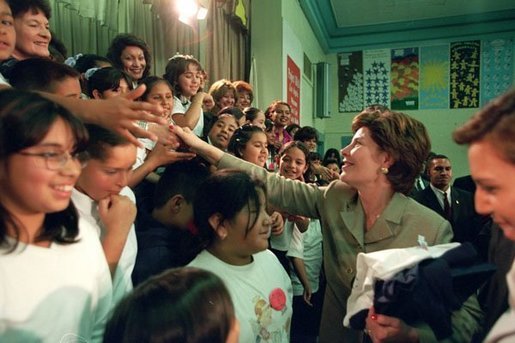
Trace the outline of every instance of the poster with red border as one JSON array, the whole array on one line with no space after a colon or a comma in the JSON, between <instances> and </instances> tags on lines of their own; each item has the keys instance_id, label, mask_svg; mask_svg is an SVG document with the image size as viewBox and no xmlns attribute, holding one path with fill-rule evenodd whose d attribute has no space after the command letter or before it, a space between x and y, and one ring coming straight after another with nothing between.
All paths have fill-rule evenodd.
<instances>
[{"instance_id":1,"label":"poster with red border","mask_svg":"<svg viewBox=\"0 0 515 343\"><path fill-rule=\"evenodd\" d=\"M291 56L287 56L287 73L286 77L287 83L287 101L291 107L291 123L300 124L300 114L299 116L300 108L300 85L301 81L300 77L300 69L290 57Z\"/></svg>"}]
</instances>

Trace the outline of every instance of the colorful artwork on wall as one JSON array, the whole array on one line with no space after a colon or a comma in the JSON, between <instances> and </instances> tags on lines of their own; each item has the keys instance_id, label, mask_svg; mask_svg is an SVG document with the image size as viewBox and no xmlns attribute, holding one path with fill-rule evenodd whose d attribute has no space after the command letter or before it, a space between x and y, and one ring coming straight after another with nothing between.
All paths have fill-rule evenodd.
<instances>
[{"instance_id":1,"label":"colorful artwork on wall","mask_svg":"<svg viewBox=\"0 0 515 343\"><path fill-rule=\"evenodd\" d=\"M390 107L390 49L379 49L375 50L367 50L363 52L364 80L364 107L371 105L378 104Z\"/></svg>"},{"instance_id":2,"label":"colorful artwork on wall","mask_svg":"<svg viewBox=\"0 0 515 343\"><path fill-rule=\"evenodd\" d=\"M475 108L479 107L480 77L480 40L468 41L451 43L450 50L450 108Z\"/></svg>"},{"instance_id":3,"label":"colorful artwork on wall","mask_svg":"<svg viewBox=\"0 0 515 343\"><path fill-rule=\"evenodd\" d=\"M478 108L506 91L513 86L515 65L514 60L515 38L504 38L492 40L471 40L439 45L408 48L367 50L338 54L339 100L339 112L357 112L370 105L379 104L395 110L412 110Z\"/></svg>"},{"instance_id":4,"label":"colorful artwork on wall","mask_svg":"<svg viewBox=\"0 0 515 343\"><path fill-rule=\"evenodd\" d=\"M338 67L339 89L339 112L360 112L363 108L363 55L361 51L357 52L344 53L338 54Z\"/></svg>"},{"instance_id":5,"label":"colorful artwork on wall","mask_svg":"<svg viewBox=\"0 0 515 343\"><path fill-rule=\"evenodd\" d=\"M481 106L483 106L491 100L508 90L513 83L513 49L514 39L497 39L495 40L487 40L482 42L481 53Z\"/></svg>"},{"instance_id":6,"label":"colorful artwork on wall","mask_svg":"<svg viewBox=\"0 0 515 343\"><path fill-rule=\"evenodd\" d=\"M391 83L390 87L391 95L391 109L398 110L418 109L419 95L419 57L418 48L406 48L402 49L395 49L391 50Z\"/></svg>"},{"instance_id":7,"label":"colorful artwork on wall","mask_svg":"<svg viewBox=\"0 0 515 343\"><path fill-rule=\"evenodd\" d=\"M444 109L449 108L449 45L442 45L438 46L420 47L420 75L419 98L419 109Z\"/></svg>"}]
</instances>

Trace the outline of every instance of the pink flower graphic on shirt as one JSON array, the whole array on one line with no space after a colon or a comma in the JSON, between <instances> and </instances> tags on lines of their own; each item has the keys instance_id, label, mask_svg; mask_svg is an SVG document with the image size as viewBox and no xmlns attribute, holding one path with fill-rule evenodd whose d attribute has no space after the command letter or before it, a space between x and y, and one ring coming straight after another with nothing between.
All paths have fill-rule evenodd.
<instances>
[{"instance_id":1,"label":"pink flower graphic on shirt","mask_svg":"<svg viewBox=\"0 0 515 343\"><path fill-rule=\"evenodd\" d=\"M275 288L270 292L269 299L270 306L275 310L277 311L281 311L285 308L286 304L286 296L284 292L281 288Z\"/></svg>"}]
</instances>

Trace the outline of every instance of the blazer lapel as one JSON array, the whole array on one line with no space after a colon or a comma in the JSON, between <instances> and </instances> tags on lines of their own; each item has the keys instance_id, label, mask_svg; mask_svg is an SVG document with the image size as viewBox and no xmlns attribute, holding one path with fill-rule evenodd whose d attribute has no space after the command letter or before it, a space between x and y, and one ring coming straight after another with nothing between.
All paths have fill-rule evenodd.
<instances>
[{"instance_id":1,"label":"blazer lapel","mask_svg":"<svg viewBox=\"0 0 515 343\"><path fill-rule=\"evenodd\" d=\"M340 212L340 216L344 224L359 243L362 245L364 244L364 212L356 192L356 196L350 201L346 204L344 210Z\"/></svg>"},{"instance_id":2,"label":"blazer lapel","mask_svg":"<svg viewBox=\"0 0 515 343\"><path fill-rule=\"evenodd\" d=\"M401 219L405 204L404 198L405 196L399 193L394 193L394 195L383 212L376 221L373 227L365 235L365 243L372 243L387 239L395 235L395 229L401 223Z\"/></svg>"}]
</instances>

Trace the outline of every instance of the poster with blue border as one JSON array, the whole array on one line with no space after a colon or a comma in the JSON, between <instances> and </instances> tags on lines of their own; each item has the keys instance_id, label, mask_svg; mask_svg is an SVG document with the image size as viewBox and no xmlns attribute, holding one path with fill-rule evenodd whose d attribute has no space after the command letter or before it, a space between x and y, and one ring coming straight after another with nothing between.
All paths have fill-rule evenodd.
<instances>
[{"instance_id":1,"label":"poster with blue border","mask_svg":"<svg viewBox=\"0 0 515 343\"><path fill-rule=\"evenodd\" d=\"M420 47L420 72L419 95L419 109L445 109L449 108L449 45L441 45L437 46Z\"/></svg>"},{"instance_id":2,"label":"poster with blue border","mask_svg":"<svg viewBox=\"0 0 515 343\"><path fill-rule=\"evenodd\" d=\"M513 39L497 39L495 40L488 40L482 41L481 60L481 106L485 105L491 100L502 94L510 88L513 83Z\"/></svg>"}]
</instances>

